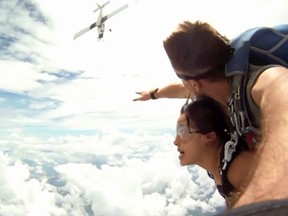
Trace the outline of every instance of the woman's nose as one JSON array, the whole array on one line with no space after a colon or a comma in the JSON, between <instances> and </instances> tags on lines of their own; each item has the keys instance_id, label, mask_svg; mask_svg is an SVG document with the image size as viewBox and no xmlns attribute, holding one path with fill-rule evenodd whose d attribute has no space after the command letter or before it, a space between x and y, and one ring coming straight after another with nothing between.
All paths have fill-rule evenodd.
<instances>
[{"instance_id":1,"label":"woman's nose","mask_svg":"<svg viewBox=\"0 0 288 216\"><path fill-rule=\"evenodd\" d=\"M174 141L174 145L178 146L179 144L179 137L180 136L176 135Z\"/></svg>"}]
</instances>

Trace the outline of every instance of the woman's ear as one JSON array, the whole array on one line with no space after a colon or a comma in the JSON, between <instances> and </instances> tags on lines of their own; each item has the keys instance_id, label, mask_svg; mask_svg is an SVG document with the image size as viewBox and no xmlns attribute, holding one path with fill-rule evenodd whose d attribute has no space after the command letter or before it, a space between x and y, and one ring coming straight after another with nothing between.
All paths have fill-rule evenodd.
<instances>
[{"instance_id":1,"label":"woman's ear","mask_svg":"<svg viewBox=\"0 0 288 216\"><path fill-rule=\"evenodd\" d=\"M216 140L217 136L215 132L213 131L206 134L206 139L205 143L208 143L206 144L214 142Z\"/></svg>"}]
</instances>

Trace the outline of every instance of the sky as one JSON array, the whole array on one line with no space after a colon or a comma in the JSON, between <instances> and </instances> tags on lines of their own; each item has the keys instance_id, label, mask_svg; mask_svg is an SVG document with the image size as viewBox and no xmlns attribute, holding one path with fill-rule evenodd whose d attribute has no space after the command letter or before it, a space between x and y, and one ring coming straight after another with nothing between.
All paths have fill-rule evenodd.
<instances>
[{"instance_id":1,"label":"sky","mask_svg":"<svg viewBox=\"0 0 288 216\"><path fill-rule=\"evenodd\" d=\"M0 216L7 216L68 216L85 215L150 216L154 215L169 216L203 215L208 216L223 211L225 207L224 200L215 189L214 184L205 171L196 166L183 167L179 165L178 153L174 143L175 127L181 105L185 102L181 99L164 99L142 102L132 102L136 91L151 89L173 82L179 82L173 71L163 48L162 41L176 27L177 23L187 20L193 21L200 20L209 22L221 33L231 38L250 27L261 26L271 26L288 22L288 2L284 0L245 0L241 1L229 0L172 0L168 1L160 0L112 0L103 10L105 15L126 3L129 7L107 21L103 40L98 41L96 28L73 40L74 34L93 23L97 19L96 0L60 0L56 1L36 0L0 0L0 66L1 70L0 89ZM106 1L97 1L100 5Z\"/></svg>"}]
</instances>

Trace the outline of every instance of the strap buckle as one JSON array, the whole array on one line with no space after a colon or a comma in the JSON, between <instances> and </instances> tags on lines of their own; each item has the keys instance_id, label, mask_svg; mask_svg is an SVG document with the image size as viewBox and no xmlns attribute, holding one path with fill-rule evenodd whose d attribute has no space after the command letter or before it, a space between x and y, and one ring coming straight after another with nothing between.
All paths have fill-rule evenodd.
<instances>
[{"instance_id":1,"label":"strap buckle","mask_svg":"<svg viewBox=\"0 0 288 216\"><path fill-rule=\"evenodd\" d=\"M236 151L236 147L238 143L238 134L235 132L231 134L231 140L227 141L224 146L224 156L222 161L223 163L223 167L222 165L221 172L226 169L228 164L232 158L233 153Z\"/></svg>"}]
</instances>

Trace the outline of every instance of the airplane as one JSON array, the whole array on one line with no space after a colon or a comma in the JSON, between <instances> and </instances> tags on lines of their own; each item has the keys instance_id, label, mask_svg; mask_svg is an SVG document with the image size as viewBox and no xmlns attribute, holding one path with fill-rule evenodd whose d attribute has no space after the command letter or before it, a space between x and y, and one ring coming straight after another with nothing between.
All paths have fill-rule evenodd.
<instances>
[{"instance_id":1,"label":"airplane","mask_svg":"<svg viewBox=\"0 0 288 216\"><path fill-rule=\"evenodd\" d=\"M105 16L103 16L103 9L110 1L107 2L101 5L97 4L98 8L93 11L95 12L99 10L100 10L99 12L97 21L90 25L90 26L83 29L77 33L75 34L73 39L75 39L81 36L82 35L95 27L97 27L98 33L98 38L99 40L103 38L105 27L105 21L128 7L128 4L126 4L119 8L115 10L109 14ZM110 30L111 32L111 29Z\"/></svg>"}]
</instances>

